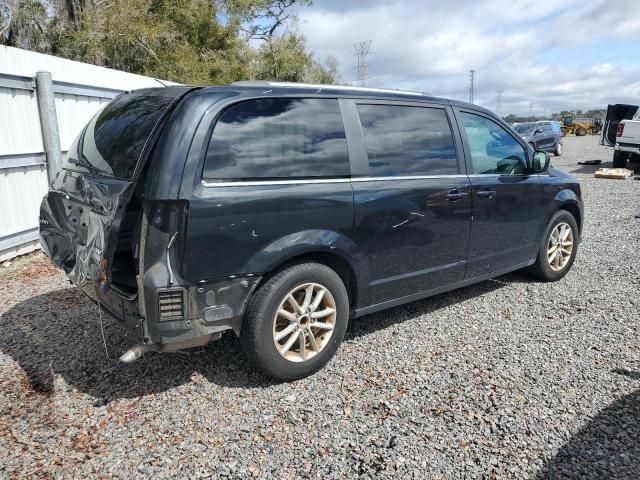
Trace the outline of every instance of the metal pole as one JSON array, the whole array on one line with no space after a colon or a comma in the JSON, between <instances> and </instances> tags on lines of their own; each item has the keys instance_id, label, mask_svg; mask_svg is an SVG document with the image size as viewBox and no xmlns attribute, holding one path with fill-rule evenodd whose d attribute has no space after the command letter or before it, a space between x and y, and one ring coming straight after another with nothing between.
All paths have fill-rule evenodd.
<instances>
[{"instance_id":1,"label":"metal pole","mask_svg":"<svg viewBox=\"0 0 640 480\"><path fill-rule=\"evenodd\" d=\"M40 121L47 164L47 170L49 183L51 183L62 166L62 159L61 148L55 103L52 77L50 72L46 71L38 71L36 75L35 79Z\"/></svg>"}]
</instances>

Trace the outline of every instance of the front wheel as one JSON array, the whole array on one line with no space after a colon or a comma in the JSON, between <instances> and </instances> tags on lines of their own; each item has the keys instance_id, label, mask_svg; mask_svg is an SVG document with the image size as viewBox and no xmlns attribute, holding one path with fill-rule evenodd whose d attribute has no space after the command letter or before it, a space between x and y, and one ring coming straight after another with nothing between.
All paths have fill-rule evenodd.
<instances>
[{"instance_id":1,"label":"front wheel","mask_svg":"<svg viewBox=\"0 0 640 480\"><path fill-rule=\"evenodd\" d=\"M245 355L262 371L275 379L288 381L303 378L321 369L334 355L344 336L348 322L349 304L346 288L339 276L327 266L316 263L301 263L286 268L273 276L262 285L251 299L241 328L240 341Z\"/></svg>"},{"instance_id":2,"label":"front wheel","mask_svg":"<svg viewBox=\"0 0 640 480\"><path fill-rule=\"evenodd\" d=\"M554 151L554 156L561 156L562 154L562 143L558 143L555 148Z\"/></svg>"},{"instance_id":3,"label":"front wheel","mask_svg":"<svg viewBox=\"0 0 640 480\"><path fill-rule=\"evenodd\" d=\"M530 268L530 273L535 277L544 281L557 281L564 277L572 267L577 252L579 233L577 223L573 215L567 211L561 210L554 214L549 223L544 235L536 261Z\"/></svg>"}]
</instances>

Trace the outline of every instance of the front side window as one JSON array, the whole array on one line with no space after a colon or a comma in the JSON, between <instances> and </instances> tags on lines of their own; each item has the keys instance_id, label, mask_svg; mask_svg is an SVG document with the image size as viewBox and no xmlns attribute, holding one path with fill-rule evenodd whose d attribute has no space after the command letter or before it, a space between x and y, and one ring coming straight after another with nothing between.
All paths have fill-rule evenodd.
<instances>
[{"instance_id":1,"label":"front side window","mask_svg":"<svg viewBox=\"0 0 640 480\"><path fill-rule=\"evenodd\" d=\"M515 131L522 135L527 135L533 133L536 124L530 123L527 124L523 124L517 125L514 126Z\"/></svg>"},{"instance_id":2,"label":"front side window","mask_svg":"<svg viewBox=\"0 0 640 480\"><path fill-rule=\"evenodd\" d=\"M313 177L340 177L349 175L349 163L345 133L338 102L334 99L268 98L246 101L232 106L224 112L216 124L209 144L203 174L204 178L224 180L296 178Z\"/></svg>"},{"instance_id":3,"label":"front side window","mask_svg":"<svg viewBox=\"0 0 640 480\"><path fill-rule=\"evenodd\" d=\"M506 175L523 174L526 163L525 149L515 138L499 125L486 117L461 111L460 115L468 141L474 174L501 174Z\"/></svg>"},{"instance_id":4,"label":"front side window","mask_svg":"<svg viewBox=\"0 0 640 480\"><path fill-rule=\"evenodd\" d=\"M363 130L367 150L371 176L402 176L458 174L458 167L456 153L451 129L444 109L393 105L373 105L359 104L357 107Z\"/></svg>"}]
</instances>

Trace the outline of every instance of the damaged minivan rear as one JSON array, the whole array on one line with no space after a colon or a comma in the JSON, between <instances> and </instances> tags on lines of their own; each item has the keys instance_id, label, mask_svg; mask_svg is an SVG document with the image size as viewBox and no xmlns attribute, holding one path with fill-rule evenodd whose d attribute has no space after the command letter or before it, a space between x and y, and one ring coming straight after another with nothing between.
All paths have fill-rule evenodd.
<instances>
[{"instance_id":1,"label":"damaged minivan rear","mask_svg":"<svg viewBox=\"0 0 640 480\"><path fill-rule=\"evenodd\" d=\"M154 155L159 153L163 130L181 99L194 89L185 86L135 91L118 96L94 117L78 136L70 148L63 166L42 202L40 216L40 234L42 247L56 265L63 269L72 282L124 324L135 346L121 356L121 360L130 362L149 350L172 350L203 345L219 336L221 332L234 326L233 308L227 308L224 327L211 318L216 314L203 314L204 304L218 305L228 297L245 297L251 289L227 281L213 285L202 282L187 282L181 275L180 258L185 248L184 235L188 203L179 199L172 181L160 181L156 175L178 177L185 162L164 162L163 168L153 168ZM196 295L197 290L203 292L206 285L206 295ZM164 149L164 156L171 154Z\"/></svg>"}]
</instances>

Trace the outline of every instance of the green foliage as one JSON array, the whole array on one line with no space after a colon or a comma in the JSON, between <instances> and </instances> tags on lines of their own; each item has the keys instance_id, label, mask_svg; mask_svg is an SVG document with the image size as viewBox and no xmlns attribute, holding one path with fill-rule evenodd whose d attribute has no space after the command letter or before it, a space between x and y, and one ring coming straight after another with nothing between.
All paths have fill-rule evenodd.
<instances>
[{"instance_id":1,"label":"green foliage","mask_svg":"<svg viewBox=\"0 0 640 480\"><path fill-rule=\"evenodd\" d=\"M7 45L25 49L46 52L48 51L47 33L48 17L45 5L38 0L19 0L15 1L5 0L4 2L0 1L0 43Z\"/></svg>"},{"instance_id":2,"label":"green foliage","mask_svg":"<svg viewBox=\"0 0 640 480\"><path fill-rule=\"evenodd\" d=\"M293 19L289 10L295 5L310 5L310 0L110 0L104 1L68 0L3 0L17 2L10 12L20 12L7 22L9 35L0 36L3 43L130 72L190 84L226 84L237 80L252 79L295 81L333 82L336 78L336 62L330 59L326 65L318 63L307 50L304 37L292 29L279 34ZM47 6L54 12L47 14ZM6 19L5 9L0 9Z\"/></svg>"},{"instance_id":3,"label":"green foliage","mask_svg":"<svg viewBox=\"0 0 640 480\"><path fill-rule=\"evenodd\" d=\"M252 77L259 80L270 80L296 82L323 83L335 83L337 76L337 61L333 58L329 58L326 65L317 62L307 50L304 36L294 32L290 32L282 36L270 38L265 41L258 50L253 66Z\"/></svg>"}]
</instances>

